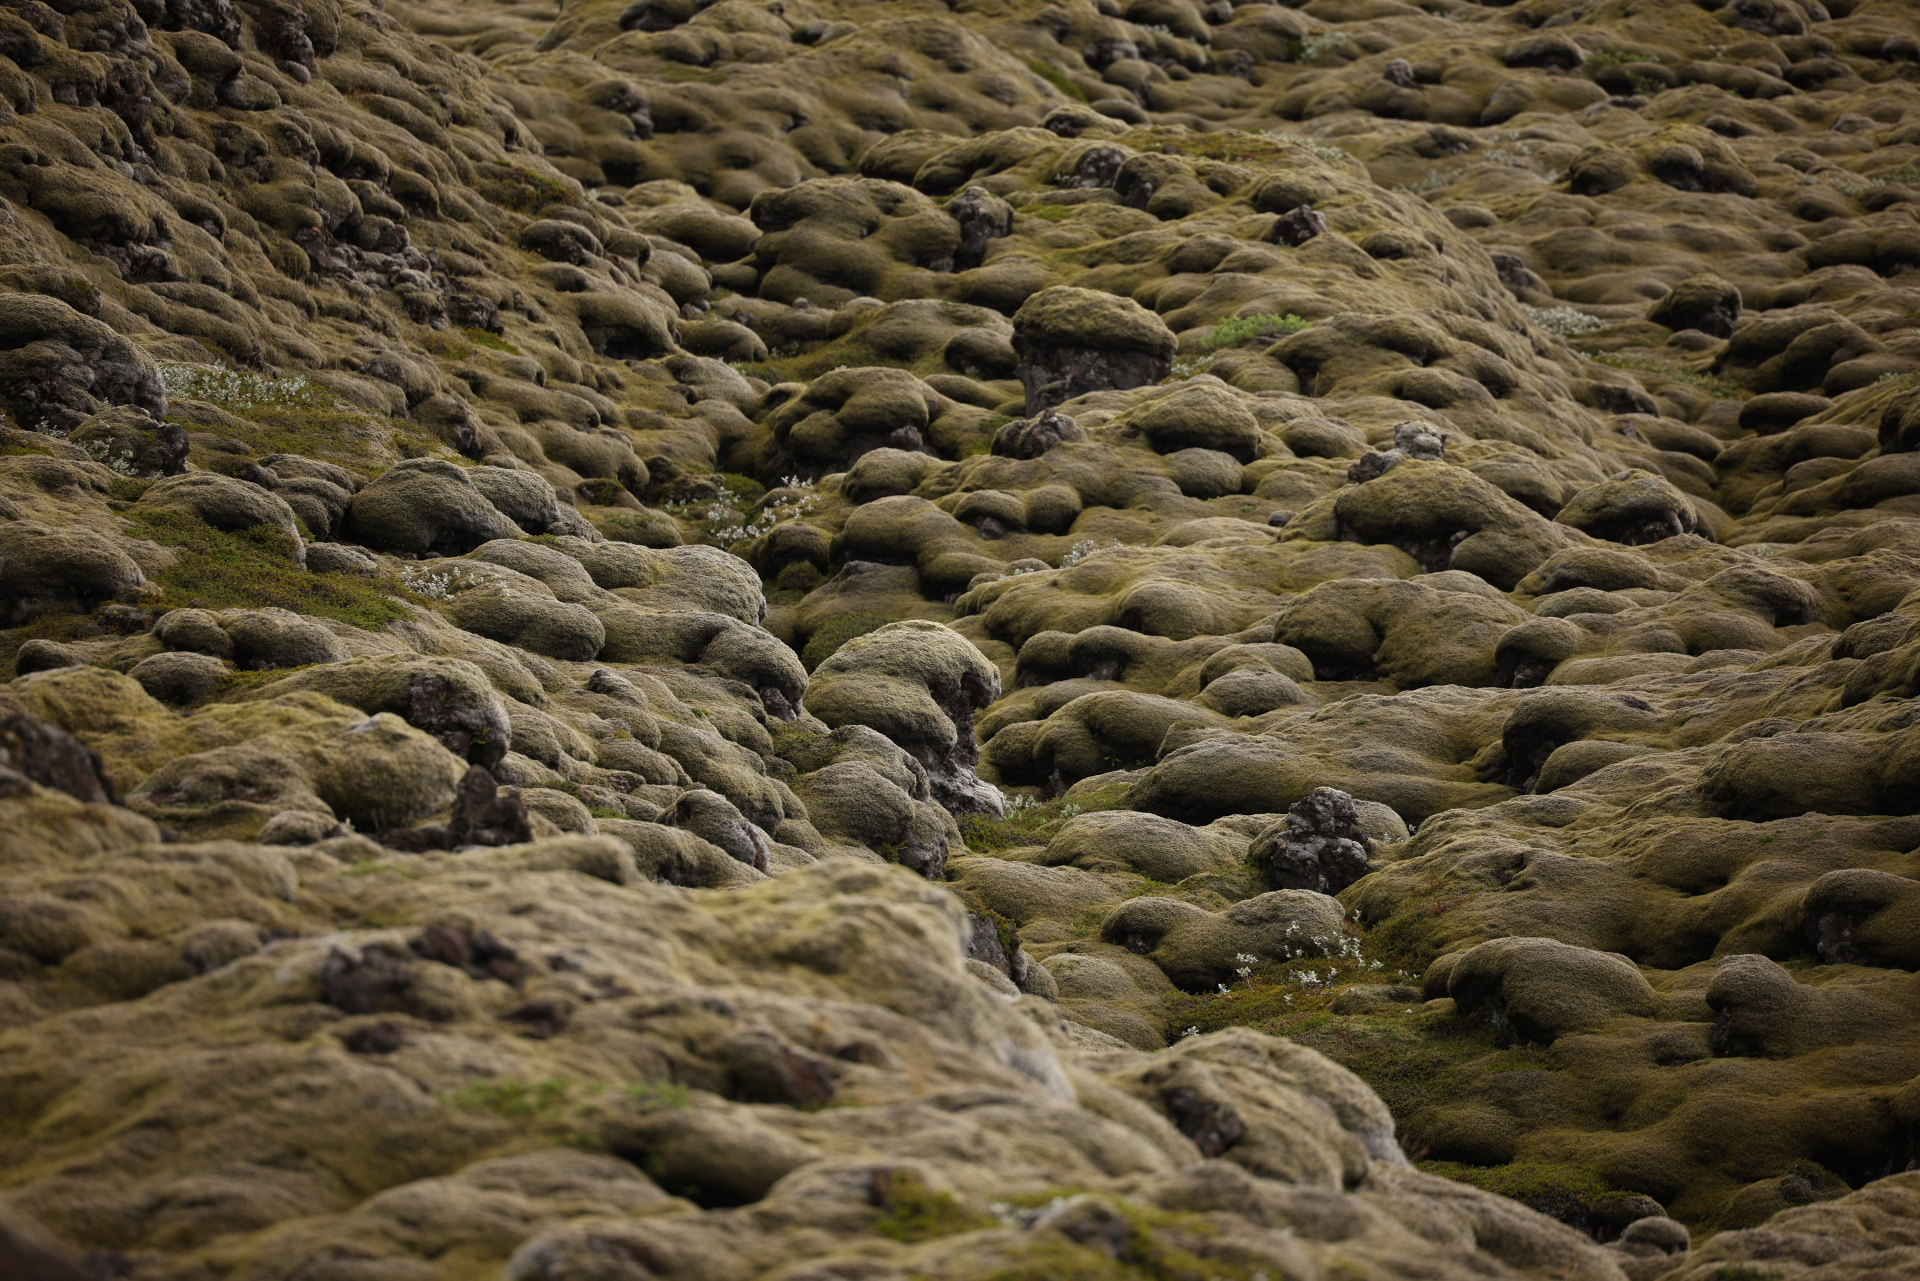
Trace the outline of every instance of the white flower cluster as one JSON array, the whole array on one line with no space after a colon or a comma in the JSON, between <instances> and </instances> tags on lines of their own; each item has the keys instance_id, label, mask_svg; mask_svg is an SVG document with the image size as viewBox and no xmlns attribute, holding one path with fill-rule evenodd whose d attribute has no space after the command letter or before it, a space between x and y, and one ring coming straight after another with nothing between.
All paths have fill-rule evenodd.
<instances>
[{"instance_id":1,"label":"white flower cluster","mask_svg":"<svg viewBox=\"0 0 1920 1281\"><path fill-rule=\"evenodd\" d=\"M1559 306L1542 309L1520 303L1520 309L1534 325L1561 338L1570 338L1592 332L1605 326L1606 321L1568 306Z\"/></svg>"},{"instance_id":2,"label":"white flower cluster","mask_svg":"<svg viewBox=\"0 0 1920 1281\"><path fill-rule=\"evenodd\" d=\"M1037 809L1042 802L1033 797L1021 795L1007 795L1003 794L1003 814L1006 819L1013 819Z\"/></svg>"},{"instance_id":3,"label":"white flower cluster","mask_svg":"<svg viewBox=\"0 0 1920 1281\"><path fill-rule=\"evenodd\" d=\"M816 510L820 500L813 483L804 481L797 476L787 476L780 483L779 489L796 491L798 496L788 501L768 504L752 521L718 527L713 530L713 538L724 547L745 540L756 540L772 530L777 524L799 518ZM733 509L719 506L709 507L702 518L710 522L726 519Z\"/></svg>"},{"instance_id":4,"label":"white flower cluster","mask_svg":"<svg viewBox=\"0 0 1920 1281\"><path fill-rule=\"evenodd\" d=\"M321 390L305 377L271 378L251 372L222 369L207 369L175 364L162 364L159 369L167 396L212 402L230 409L248 409L264 407L310 407Z\"/></svg>"},{"instance_id":5,"label":"white flower cluster","mask_svg":"<svg viewBox=\"0 0 1920 1281\"><path fill-rule=\"evenodd\" d=\"M1330 31L1301 41L1297 62L1303 64L1315 62L1324 54L1347 45L1351 38L1345 31Z\"/></svg>"},{"instance_id":6,"label":"white flower cluster","mask_svg":"<svg viewBox=\"0 0 1920 1281\"><path fill-rule=\"evenodd\" d=\"M1062 557L1059 568L1064 569L1069 568L1089 558L1098 552L1118 547L1119 543L1098 543L1091 540L1082 540L1075 543L1066 555Z\"/></svg>"},{"instance_id":7,"label":"white flower cluster","mask_svg":"<svg viewBox=\"0 0 1920 1281\"><path fill-rule=\"evenodd\" d=\"M403 573L403 582L408 589L429 598L444 601L452 599L455 581L452 573L447 571L438 572L419 566L408 566Z\"/></svg>"},{"instance_id":8,"label":"white flower cluster","mask_svg":"<svg viewBox=\"0 0 1920 1281\"><path fill-rule=\"evenodd\" d=\"M127 476L136 475L132 452L113 455L108 446L101 442L93 442L84 447L94 459L120 475Z\"/></svg>"}]
</instances>

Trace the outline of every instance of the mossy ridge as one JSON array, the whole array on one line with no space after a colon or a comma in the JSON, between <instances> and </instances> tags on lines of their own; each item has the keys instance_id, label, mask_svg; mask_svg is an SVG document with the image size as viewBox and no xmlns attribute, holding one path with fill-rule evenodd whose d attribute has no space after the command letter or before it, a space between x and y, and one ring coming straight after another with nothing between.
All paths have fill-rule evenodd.
<instances>
[{"instance_id":1,"label":"mossy ridge","mask_svg":"<svg viewBox=\"0 0 1920 1281\"><path fill-rule=\"evenodd\" d=\"M1445 1161L1417 1160L1420 1169L1518 1201L1563 1223L1589 1230L1620 1215L1608 1213L1610 1205L1619 1205L1644 1202L1640 1195L1618 1189L1592 1171L1571 1166L1525 1161L1489 1167Z\"/></svg>"},{"instance_id":2,"label":"mossy ridge","mask_svg":"<svg viewBox=\"0 0 1920 1281\"><path fill-rule=\"evenodd\" d=\"M969 814L959 822L963 838L971 852L989 853L1045 843L1054 825L1083 812L1126 808L1129 788L1124 782L1084 790L1073 796L1035 803L1030 797L1014 796L1003 817L997 819L981 814Z\"/></svg>"},{"instance_id":3,"label":"mossy ridge","mask_svg":"<svg viewBox=\"0 0 1920 1281\"><path fill-rule=\"evenodd\" d=\"M1685 368L1680 365L1650 357L1634 356L1592 351L1580 353L1586 358L1604 366L1629 372L1644 373L1692 387L1720 399L1743 400L1751 398L1752 391L1728 379Z\"/></svg>"},{"instance_id":4,"label":"mossy ridge","mask_svg":"<svg viewBox=\"0 0 1920 1281\"><path fill-rule=\"evenodd\" d=\"M315 574L293 564L293 548L285 533L264 525L231 533L215 530L185 512L144 511L128 516L134 534L172 549L176 561L152 576L161 593L151 604L160 609L201 608L216 610L277 606L375 631L411 615L404 600L412 595L395 575L366 578Z\"/></svg>"},{"instance_id":5,"label":"mossy ridge","mask_svg":"<svg viewBox=\"0 0 1920 1281\"><path fill-rule=\"evenodd\" d=\"M873 320L873 312L855 316L845 332L812 347L796 342L772 352L766 361L737 363L740 373L776 384L784 382L807 382L840 368L851 366L909 368L899 363L876 358L864 345L853 342ZM936 355L923 360L916 372L946 371L944 358Z\"/></svg>"}]
</instances>

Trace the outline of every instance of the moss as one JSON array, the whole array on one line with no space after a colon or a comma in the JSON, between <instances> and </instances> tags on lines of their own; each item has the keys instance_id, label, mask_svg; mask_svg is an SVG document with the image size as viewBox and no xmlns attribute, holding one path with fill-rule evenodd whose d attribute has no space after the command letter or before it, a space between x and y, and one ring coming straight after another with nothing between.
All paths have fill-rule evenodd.
<instances>
[{"instance_id":1,"label":"moss","mask_svg":"<svg viewBox=\"0 0 1920 1281\"><path fill-rule=\"evenodd\" d=\"M884 1175L877 1181L876 1194L884 1211L871 1230L882 1237L908 1244L994 1226L995 1220L967 1208L948 1192L933 1190L917 1177L907 1172L895 1170Z\"/></svg>"},{"instance_id":2,"label":"moss","mask_svg":"<svg viewBox=\"0 0 1920 1281\"><path fill-rule=\"evenodd\" d=\"M826 739L828 735L809 728L801 720L790 722L776 722L768 727L775 753L785 758L792 754L811 751L816 744ZM816 768L822 768L833 761L829 758Z\"/></svg>"},{"instance_id":3,"label":"moss","mask_svg":"<svg viewBox=\"0 0 1920 1281\"><path fill-rule=\"evenodd\" d=\"M343 401L324 387L303 378L270 378L244 371L199 369L171 364L161 369L170 397L207 404L223 412L217 431L238 440L250 455L290 453L372 470L399 457L416 457L442 450L441 441ZM214 470L245 461L241 456L209 454L196 449L193 461ZM166 419L191 431L204 429L188 405L174 405Z\"/></svg>"},{"instance_id":4,"label":"moss","mask_svg":"<svg viewBox=\"0 0 1920 1281\"><path fill-rule=\"evenodd\" d=\"M255 671L229 671L221 677L208 701L213 702L234 701L250 690L305 669L306 664L302 666Z\"/></svg>"},{"instance_id":5,"label":"moss","mask_svg":"<svg viewBox=\"0 0 1920 1281\"><path fill-rule=\"evenodd\" d=\"M775 579L769 598L770 603L796 603L808 593L821 585L826 579L818 567L807 561L796 561L783 567Z\"/></svg>"},{"instance_id":6,"label":"moss","mask_svg":"<svg viewBox=\"0 0 1920 1281\"><path fill-rule=\"evenodd\" d=\"M1433 920L1462 905L1469 897L1458 884L1442 879L1426 883L1419 892L1408 896L1396 905L1393 913L1370 930L1369 935L1376 955L1398 967L1417 972L1423 971L1434 955L1427 941Z\"/></svg>"},{"instance_id":7,"label":"moss","mask_svg":"<svg viewBox=\"0 0 1920 1281\"><path fill-rule=\"evenodd\" d=\"M1129 789L1125 783L1109 785L1078 794L1070 801L1065 798L1036 803L1031 798L1020 796L1011 797L1004 816L998 820L979 814L967 815L960 823L963 839L970 850L987 853L1045 843L1055 824L1080 813L1125 808Z\"/></svg>"},{"instance_id":8,"label":"moss","mask_svg":"<svg viewBox=\"0 0 1920 1281\"><path fill-rule=\"evenodd\" d=\"M741 504L745 506L756 501L767 492L766 485L748 476L732 473L723 473L722 478L723 487Z\"/></svg>"},{"instance_id":9,"label":"moss","mask_svg":"<svg viewBox=\"0 0 1920 1281\"><path fill-rule=\"evenodd\" d=\"M565 1102L572 1084L567 1078L550 1078L534 1084L514 1079L477 1083L443 1097L443 1103L468 1110L488 1111L509 1119L532 1118L551 1111Z\"/></svg>"},{"instance_id":10,"label":"moss","mask_svg":"<svg viewBox=\"0 0 1920 1281\"><path fill-rule=\"evenodd\" d=\"M1726 379L1692 370L1664 361L1649 357L1631 356L1600 352L1585 352L1585 357L1609 368L1650 374L1687 385L1720 399L1745 399L1753 395L1750 391Z\"/></svg>"},{"instance_id":11,"label":"moss","mask_svg":"<svg viewBox=\"0 0 1920 1281\"><path fill-rule=\"evenodd\" d=\"M461 359L471 355L474 349L473 344L444 333L430 331L420 338L419 345L425 350L437 356L447 359Z\"/></svg>"},{"instance_id":12,"label":"moss","mask_svg":"<svg viewBox=\"0 0 1920 1281\"><path fill-rule=\"evenodd\" d=\"M521 354L519 348L501 336L476 326L463 328L460 333L466 341L476 346L483 347L513 355Z\"/></svg>"},{"instance_id":13,"label":"moss","mask_svg":"<svg viewBox=\"0 0 1920 1281\"><path fill-rule=\"evenodd\" d=\"M1025 205L1018 211L1023 214L1054 222L1064 221L1072 217L1078 206L1047 202Z\"/></svg>"},{"instance_id":14,"label":"moss","mask_svg":"<svg viewBox=\"0 0 1920 1281\"><path fill-rule=\"evenodd\" d=\"M524 168L515 167L492 184L492 196L499 205L517 212L534 212L553 204L569 204L577 202L573 190L557 180Z\"/></svg>"},{"instance_id":15,"label":"moss","mask_svg":"<svg viewBox=\"0 0 1920 1281\"><path fill-rule=\"evenodd\" d=\"M1221 160L1248 166L1280 168L1298 165L1303 150L1329 162L1341 158L1338 149L1315 144L1308 140L1265 131L1254 133L1226 130L1197 134L1178 129L1151 127L1134 129L1128 133L1127 145L1139 152L1156 151L1171 147L1179 153L1198 158Z\"/></svg>"},{"instance_id":16,"label":"moss","mask_svg":"<svg viewBox=\"0 0 1920 1281\"><path fill-rule=\"evenodd\" d=\"M1482 1167L1442 1161L1418 1161L1417 1168L1518 1201L1557 1220L1581 1228L1616 1217L1607 1213L1608 1203L1642 1199L1616 1189L1592 1171L1576 1167L1519 1161L1505 1166Z\"/></svg>"},{"instance_id":17,"label":"moss","mask_svg":"<svg viewBox=\"0 0 1920 1281\"><path fill-rule=\"evenodd\" d=\"M1105 1201L1132 1230L1116 1255L1056 1238L1038 1237L1022 1243L1019 1261L988 1274L988 1281L1057 1281L1061 1277L1079 1281L1250 1281L1270 1273L1237 1262L1205 1255L1205 1243L1216 1235L1214 1227L1201 1216L1153 1209L1114 1199ZM1078 1193L1073 1190L1055 1193L1044 1200L1031 1197L1013 1198L1008 1204L1048 1204Z\"/></svg>"},{"instance_id":18,"label":"moss","mask_svg":"<svg viewBox=\"0 0 1920 1281\"><path fill-rule=\"evenodd\" d=\"M1275 338L1300 332L1313 323L1295 314L1264 313L1257 315L1232 318L1217 325L1201 342L1202 349L1212 349L1235 346L1254 338Z\"/></svg>"},{"instance_id":19,"label":"moss","mask_svg":"<svg viewBox=\"0 0 1920 1281\"><path fill-rule=\"evenodd\" d=\"M376 858L364 860L353 865L340 874L351 877L364 877L390 873L396 874L410 880L418 879L418 873L401 865L388 862ZM204 809L210 807L189 805L180 807L189 810Z\"/></svg>"},{"instance_id":20,"label":"moss","mask_svg":"<svg viewBox=\"0 0 1920 1281\"><path fill-rule=\"evenodd\" d=\"M1029 59L1025 63L1034 73L1064 95L1073 100L1084 103L1090 100L1085 90L1059 70L1039 60Z\"/></svg>"},{"instance_id":21,"label":"moss","mask_svg":"<svg viewBox=\"0 0 1920 1281\"><path fill-rule=\"evenodd\" d=\"M1417 967L1406 967L1407 955L1380 928L1348 941L1345 955L1336 957L1266 958L1247 982L1226 992L1173 996L1167 1010L1169 1034L1204 1033L1239 1026L1290 1039L1323 1053L1361 1077L1381 1098L1394 1116L1403 1147L1416 1159L1429 1149L1424 1127L1433 1112L1473 1096L1487 1077L1501 1073L1545 1069L1555 1064L1550 1050L1509 1046L1484 1015L1471 1018L1431 1011L1419 999L1372 1014L1334 1014L1333 1005L1340 993L1351 986L1394 983L1417 984ZM1414 914L1430 911L1451 901L1432 889L1413 906Z\"/></svg>"},{"instance_id":22,"label":"moss","mask_svg":"<svg viewBox=\"0 0 1920 1281\"><path fill-rule=\"evenodd\" d=\"M0 412L0 457L55 454L56 438L37 431L29 431L9 425L4 414Z\"/></svg>"},{"instance_id":23,"label":"moss","mask_svg":"<svg viewBox=\"0 0 1920 1281\"><path fill-rule=\"evenodd\" d=\"M579 510L604 537L613 541L628 542L647 547L666 547L676 545L683 540L683 532L674 517L665 512L653 509L636 510L620 507L583 506Z\"/></svg>"},{"instance_id":24,"label":"moss","mask_svg":"<svg viewBox=\"0 0 1920 1281\"><path fill-rule=\"evenodd\" d=\"M688 1108L692 1101L692 1091L684 1085L671 1082L637 1084L628 1086L622 1091L624 1097L648 1111Z\"/></svg>"},{"instance_id":25,"label":"moss","mask_svg":"<svg viewBox=\"0 0 1920 1281\"><path fill-rule=\"evenodd\" d=\"M877 356L860 336L877 313L868 312L856 317L846 333L810 349L796 342L775 349L768 361L740 363L737 367L743 374L774 383L793 381L809 382L840 367L908 367ZM946 370L944 357L935 351L919 363L923 372Z\"/></svg>"},{"instance_id":26,"label":"moss","mask_svg":"<svg viewBox=\"0 0 1920 1281\"><path fill-rule=\"evenodd\" d=\"M715 70L708 70L677 64L672 64L663 69L659 75L670 83L699 83L711 85L720 85L726 83L729 77L726 72Z\"/></svg>"},{"instance_id":27,"label":"moss","mask_svg":"<svg viewBox=\"0 0 1920 1281\"><path fill-rule=\"evenodd\" d=\"M800 653L803 666L810 673L848 641L876 630L898 620L880 615L863 613L846 616L827 624L814 633Z\"/></svg>"},{"instance_id":28,"label":"moss","mask_svg":"<svg viewBox=\"0 0 1920 1281\"><path fill-rule=\"evenodd\" d=\"M267 525L231 533L215 530L182 511L137 512L129 519L135 534L173 549L176 563L152 575L162 594L152 605L164 609L192 607L216 610L276 606L374 631L410 615L400 599L410 593L393 577L368 578L313 574L293 564L288 536Z\"/></svg>"}]
</instances>

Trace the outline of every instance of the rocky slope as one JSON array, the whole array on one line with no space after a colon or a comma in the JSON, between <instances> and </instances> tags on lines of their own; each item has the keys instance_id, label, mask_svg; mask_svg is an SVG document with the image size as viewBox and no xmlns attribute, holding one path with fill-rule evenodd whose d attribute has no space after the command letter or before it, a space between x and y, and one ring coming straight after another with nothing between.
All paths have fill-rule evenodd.
<instances>
[{"instance_id":1,"label":"rocky slope","mask_svg":"<svg viewBox=\"0 0 1920 1281\"><path fill-rule=\"evenodd\" d=\"M858 1281L1261 1277L1842 1278L1920 1275L1920 29L1901 0L1198 3L1194 0L654 0L480 6L440 0L10 0L0 13L0 968L0 1272L102 1281Z\"/></svg>"}]
</instances>

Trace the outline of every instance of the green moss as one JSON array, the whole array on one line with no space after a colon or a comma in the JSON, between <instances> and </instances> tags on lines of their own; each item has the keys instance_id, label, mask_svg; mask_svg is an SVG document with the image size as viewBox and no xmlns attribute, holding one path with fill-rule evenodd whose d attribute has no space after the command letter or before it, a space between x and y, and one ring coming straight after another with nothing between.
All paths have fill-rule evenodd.
<instances>
[{"instance_id":1,"label":"green moss","mask_svg":"<svg viewBox=\"0 0 1920 1281\"><path fill-rule=\"evenodd\" d=\"M847 332L823 344L807 348L798 343L787 344L773 351L767 361L741 363L738 367L742 373L774 383L792 381L809 382L840 367L903 367L926 373L948 370L943 356L936 350L912 367L878 357L862 337L863 331L872 321L875 311L857 316Z\"/></svg>"},{"instance_id":2,"label":"green moss","mask_svg":"<svg viewBox=\"0 0 1920 1281\"><path fill-rule=\"evenodd\" d=\"M1294 314L1263 313L1258 315L1232 318L1217 325L1201 342L1202 349L1211 349L1235 346L1254 338L1274 338L1299 332L1310 327L1312 322Z\"/></svg>"},{"instance_id":3,"label":"green moss","mask_svg":"<svg viewBox=\"0 0 1920 1281\"><path fill-rule=\"evenodd\" d=\"M664 1082L639 1084L627 1086L622 1093L626 1099L637 1104L647 1111L686 1108L693 1102L690 1088L678 1083Z\"/></svg>"},{"instance_id":4,"label":"green moss","mask_svg":"<svg viewBox=\"0 0 1920 1281\"><path fill-rule=\"evenodd\" d=\"M791 722L776 722L768 727L775 753L785 758L792 754L811 752L816 744L827 739L828 735L809 728L799 720ZM822 768L833 761L827 760L815 768Z\"/></svg>"},{"instance_id":5,"label":"green moss","mask_svg":"<svg viewBox=\"0 0 1920 1281\"><path fill-rule=\"evenodd\" d=\"M382 416L345 402L323 386L303 377L269 378L245 371L163 364L161 370L170 398L202 402L224 412L216 430L240 441L249 455L285 452L372 470L399 457L415 457L441 450L441 442ZM244 456L195 452L193 461L212 470L245 462ZM203 429L190 405L175 405L166 418L192 431Z\"/></svg>"},{"instance_id":6,"label":"green moss","mask_svg":"<svg viewBox=\"0 0 1920 1281\"><path fill-rule=\"evenodd\" d=\"M1633 1194L1620 1191L1591 1171L1576 1167L1519 1161L1505 1166L1483 1167L1443 1161L1418 1161L1417 1168L1518 1201L1557 1220L1580 1228L1615 1217L1607 1214L1608 1204L1639 1199Z\"/></svg>"},{"instance_id":7,"label":"green moss","mask_svg":"<svg viewBox=\"0 0 1920 1281\"><path fill-rule=\"evenodd\" d=\"M477 346L514 355L520 354L520 350L501 336L479 327L468 327L461 330L457 336L443 332L427 331L418 340L420 346L435 355L448 359L461 359L471 355Z\"/></svg>"},{"instance_id":8,"label":"green moss","mask_svg":"<svg viewBox=\"0 0 1920 1281\"><path fill-rule=\"evenodd\" d=\"M284 532L266 525L231 533L215 530L187 513L165 510L135 513L130 519L133 533L174 550L176 563L153 574L162 596L151 604L162 609L193 607L215 610L275 606L375 631L410 615L399 597L410 595L396 578L313 574L293 564L291 544Z\"/></svg>"},{"instance_id":9,"label":"green moss","mask_svg":"<svg viewBox=\"0 0 1920 1281\"><path fill-rule=\"evenodd\" d=\"M801 651L801 661L809 674L848 641L876 630L898 620L881 615L861 613L834 620L816 631Z\"/></svg>"},{"instance_id":10,"label":"green moss","mask_svg":"<svg viewBox=\"0 0 1920 1281\"><path fill-rule=\"evenodd\" d=\"M743 505L752 504L768 491L765 485L749 476L732 473L722 473L722 482L727 492Z\"/></svg>"},{"instance_id":11,"label":"green moss","mask_svg":"<svg viewBox=\"0 0 1920 1281\"><path fill-rule=\"evenodd\" d=\"M1089 101L1088 95L1083 88L1059 70L1041 61L1028 59L1025 64L1037 75L1064 95L1073 100L1084 103Z\"/></svg>"},{"instance_id":12,"label":"green moss","mask_svg":"<svg viewBox=\"0 0 1920 1281\"><path fill-rule=\"evenodd\" d=\"M492 195L496 202L506 208L518 212L533 212L554 204L575 204L574 191L560 181L526 169L514 167L506 175L494 181Z\"/></svg>"},{"instance_id":13,"label":"green moss","mask_svg":"<svg viewBox=\"0 0 1920 1281\"><path fill-rule=\"evenodd\" d=\"M1310 140L1267 131L1255 133L1227 130L1197 134L1165 128L1132 129L1127 138L1127 145L1140 152L1155 151L1170 147L1178 153L1198 158L1221 160L1257 168L1285 168L1299 165L1303 151L1329 163L1338 163L1345 155L1338 148L1316 143Z\"/></svg>"},{"instance_id":14,"label":"green moss","mask_svg":"<svg viewBox=\"0 0 1920 1281\"><path fill-rule=\"evenodd\" d=\"M660 74L661 78L673 83L701 83L711 85L725 84L728 79L727 73L717 70L711 70L675 64L667 66Z\"/></svg>"},{"instance_id":15,"label":"green moss","mask_svg":"<svg viewBox=\"0 0 1920 1281\"><path fill-rule=\"evenodd\" d=\"M1127 784L1117 783L1078 794L1070 801L1064 798L1041 802L1022 796L1011 797L1002 818L995 819L979 814L968 815L959 822L963 838L970 851L987 853L1044 843L1054 824L1079 813L1125 808L1130 789Z\"/></svg>"},{"instance_id":16,"label":"green moss","mask_svg":"<svg viewBox=\"0 0 1920 1281\"><path fill-rule=\"evenodd\" d=\"M410 880L418 879L418 873L402 865L388 862L375 858L356 863L341 874L352 877L363 877L391 873ZM188 806L189 810L202 807Z\"/></svg>"},{"instance_id":17,"label":"green moss","mask_svg":"<svg viewBox=\"0 0 1920 1281\"><path fill-rule=\"evenodd\" d=\"M1026 205L1019 210L1020 213L1054 222L1064 221L1072 217L1079 206L1046 202Z\"/></svg>"},{"instance_id":18,"label":"green moss","mask_svg":"<svg viewBox=\"0 0 1920 1281\"><path fill-rule=\"evenodd\" d=\"M1374 954L1394 967L1422 973L1435 954L1427 939L1433 921L1465 903L1469 897L1460 883L1442 878L1429 882L1396 904L1391 915L1370 929L1369 938Z\"/></svg>"},{"instance_id":19,"label":"green moss","mask_svg":"<svg viewBox=\"0 0 1920 1281\"><path fill-rule=\"evenodd\" d=\"M1672 363L1652 358L1596 352L1582 353L1597 363L1611 368L1651 374L1693 387L1719 399L1746 399L1753 393L1739 385L1719 377L1687 369Z\"/></svg>"},{"instance_id":20,"label":"green moss","mask_svg":"<svg viewBox=\"0 0 1920 1281\"><path fill-rule=\"evenodd\" d=\"M1607 46L1587 57L1586 68L1595 72L1616 66L1637 62L1665 62L1668 56L1660 53L1641 53L1616 44Z\"/></svg>"},{"instance_id":21,"label":"green moss","mask_svg":"<svg viewBox=\"0 0 1920 1281\"><path fill-rule=\"evenodd\" d=\"M882 1176L875 1191L884 1211L871 1230L882 1237L908 1244L994 1226L995 1220L967 1208L949 1193L929 1188L922 1180L908 1172L896 1170Z\"/></svg>"},{"instance_id":22,"label":"green moss","mask_svg":"<svg viewBox=\"0 0 1920 1281\"><path fill-rule=\"evenodd\" d=\"M1417 986L1420 965L1383 926L1351 940L1343 957L1263 958L1251 980L1224 993L1173 996L1168 1004L1168 1029L1174 1036L1187 1029L1202 1033L1239 1026L1290 1039L1321 1052L1360 1076L1382 1098L1395 1118L1403 1147L1416 1159L1429 1151L1425 1126L1435 1111L1475 1096L1486 1078L1500 1073L1546 1069L1553 1066L1552 1050L1506 1046L1498 1030L1483 1016L1469 1018L1428 1009L1418 997L1374 1014L1334 1014L1333 1005L1340 993L1351 986L1400 983ZM1431 884L1404 911L1417 918L1462 900Z\"/></svg>"},{"instance_id":23,"label":"green moss","mask_svg":"<svg viewBox=\"0 0 1920 1281\"><path fill-rule=\"evenodd\" d=\"M513 1079L470 1085L442 1098L444 1103L467 1110L487 1111L509 1119L533 1118L552 1111L564 1104L572 1084L567 1078L550 1078L534 1084Z\"/></svg>"},{"instance_id":24,"label":"green moss","mask_svg":"<svg viewBox=\"0 0 1920 1281\"><path fill-rule=\"evenodd\" d=\"M1207 1254L1207 1244L1218 1233L1202 1216L1152 1209L1117 1199L1102 1198L1131 1230L1116 1254L1039 1235L1020 1244L1018 1261L988 1274L988 1281L1055 1281L1069 1277L1077 1281L1248 1281L1271 1275L1266 1270ZM1042 1205L1076 1194L1076 1190L1051 1195ZM1009 1204L1034 1203L1036 1198L1017 1198Z\"/></svg>"},{"instance_id":25,"label":"green moss","mask_svg":"<svg viewBox=\"0 0 1920 1281\"><path fill-rule=\"evenodd\" d=\"M474 349L473 344L444 333L429 331L418 340L420 347L432 354L445 359L455 360L462 359L472 354Z\"/></svg>"},{"instance_id":26,"label":"green moss","mask_svg":"<svg viewBox=\"0 0 1920 1281\"><path fill-rule=\"evenodd\" d=\"M825 580L825 576L818 567L807 561L795 561L783 567L774 581L769 596L769 604L796 603L808 593L820 586Z\"/></svg>"},{"instance_id":27,"label":"green moss","mask_svg":"<svg viewBox=\"0 0 1920 1281\"><path fill-rule=\"evenodd\" d=\"M619 507L584 506L579 509L602 535L610 540L657 548L676 546L685 539L682 529L672 516L665 512L648 508L638 510Z\"/></svg>"},{"instance_id":28,"label":"green moss","mask_svg":"<svg viewBox=\"0 0 1920 1281\"><path fill-rule=\"evenodd\" d=\"M463 338L474 345L499 351L512 355L522 354L519 348L501 336L479 327L468 327L461 330Z\"/></svg>"}]
</instances>

